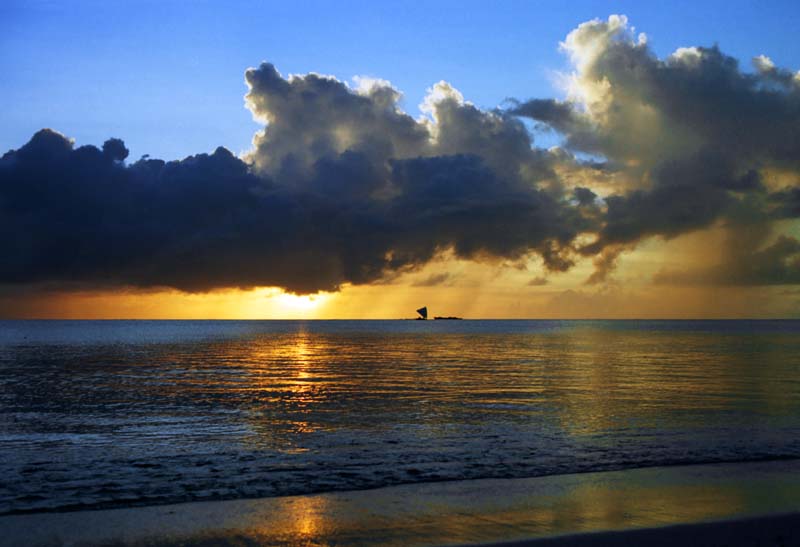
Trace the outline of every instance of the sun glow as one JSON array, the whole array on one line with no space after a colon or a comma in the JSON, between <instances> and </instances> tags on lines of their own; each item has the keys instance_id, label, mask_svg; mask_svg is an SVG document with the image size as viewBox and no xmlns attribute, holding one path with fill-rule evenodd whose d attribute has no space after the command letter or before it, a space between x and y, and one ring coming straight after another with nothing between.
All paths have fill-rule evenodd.
<instances>
[{"instance_id":1,"label":"sun glow","mask_svg":"<svg viewBox=\"0 0 800 547\"><path fill-rule=\"evenodd\" d=\"M310 314L315 311L328 300L328 295L320 293L312 295L298 295L290 293L278 292L276 295L269 297L274 303L277 309L283 311L292 316Z\"/></svg>"}]
</instances>

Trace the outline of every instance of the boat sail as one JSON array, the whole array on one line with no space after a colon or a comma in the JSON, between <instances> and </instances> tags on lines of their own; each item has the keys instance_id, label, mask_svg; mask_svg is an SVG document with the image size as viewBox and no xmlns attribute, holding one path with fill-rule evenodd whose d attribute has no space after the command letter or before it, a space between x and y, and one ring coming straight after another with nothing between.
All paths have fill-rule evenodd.
<instances>
[{"instance_id":1,"label":"boat sail","mask_svg":"<svg viewBox=\"0 0 800 547\"><path fill-rule=\"evenodd\" d=\"M426 320L427 318L427 307L423 307L415 311L421 316L416 319L420 320Z\"/></svg>"}]
</instances>

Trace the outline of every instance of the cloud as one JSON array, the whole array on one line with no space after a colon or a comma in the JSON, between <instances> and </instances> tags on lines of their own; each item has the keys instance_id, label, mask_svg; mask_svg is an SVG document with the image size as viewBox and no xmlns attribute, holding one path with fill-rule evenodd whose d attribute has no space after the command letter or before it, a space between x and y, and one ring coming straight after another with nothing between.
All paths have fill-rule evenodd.
<instances>
[{"instance_id":1,"label":"cloud","mask_svg":"<svg viewBox=\"0 0 800 547\"><path fill-rule=\"evenodd\" d=\"M602 249L602 251L595 257L593 262L595 267L594 271L586 281L587 285L595 285L606 281L611 272L616 268L617 261L624 248L623 246L610 246Z\"/></svg>"},{"instance_id":2,"label":"cloud","mask_svg":"<svg viewBox=\"0 0 800 547\"><path fill-rule=\"evenodd\" d=\"M759 214L767 224L771 216L795 217L797 209L796 187L768 194L761 178L767 168L800 172L800 88L793 72L778 68L765 55L754 58L755 73L742 72L737 61L715 47L683 47L664 60L656 57L643 37L634 37L624 16L611 16L607 21L595 20L583 24L569 34L562 47L573 62L574 72L565 78L570 91L566 101L536 99L516 103L508 112L540 122L563 134L567 151L598 156L615 166L626 184L601 196L607 207L595 240L581 249L584 255L593 256L620 245L635 246L640 240L654 236L670 238L719 224L738 225L743 217L749 224ZM596 279L603 279L614 260L598 260ZM791 283L794 277L769 275L762 280L767 284L780 277Z\"/></svg>"},{"instance_id":3,"label":"cloud","mask_svg":"<svg viewBox=\"0 0 800 547\"><path fill-rule=\"evenodd\" d=\"M539 276L530 280L527 285L530 286L543 286L548 284L548 282L547 278L540 276Z\"/></svg>"},{"instance_id":4,"label":"cloud","mask_svg":"<svg viewBox=\"0 0 800 547\"><path fill-rule=\"evenodd\" d=\"M147 158L125 165L127 150L120 139L109 139L102 147L80 146L52 130L42 130L20 149L7 152L0 161L0 209L3 229L17 236L4 242L0 284L44 284L68 287L168 287L191 292L230 287L277 286L299 294L336 290L344 284L366 284L418 268L445 252L467 260L518 259L538 253L551 271L569 268L575 237L592 221L565 196L542 183L551 175L550 155L532 147L529 135L517 118L475 108L444 82L434 86L427 101L430 118L416 121L398 109L399 93L386 82L374 79L355 90L333 78L312 74L283 78L271 64L246 71L248 106L267 126L255 136L253 150L242 160L223 148L171 162Z\"/></svg>"},{"instance_id":5,"label":"cloud","mask_svg":"<svg viewBox=\"0 0 800 547\"><path fill-rule=\"evenodd\" d=\"M705 267L685 270L665 270L658 273L653 280L657 283L667 285L706 285L729 286L784 285L800 285L800 242L795 238L781 235L774 241L762 247L754 249L747 247L743 250L731 252L724 262Z\"/></svg>"},{"instance_id":6,"label":"cloud","mask_svg":"<svg viewBox=\"0 0 800 547\"><path fill-rule=\"evenodd\" d=\"M402 95L385 81L374 80L356 90L334 78L313 73L284 79L272 64L264 63L257 68L248 69L245 73L245 80L250 89L244 98L255 119L266 123L267 127L254 137L254 148L247 158L258 173L267 175L280 184L299 186L309 183L316 176L315 168L320 160L333 161L346 152L367 157L377 164L383 164L390 159L417 157L429 148L430 135L427 127L399 110L397 103ZM341 184L338 191L347 191L349 186Z\"/></svg>"},{"instance_id":7,"label":"cloud","mask_svg":"<svg viewBox=\"0 0 800 547\"><path fill-rule=\"evenodd\" d=\"M788 218L800 218L800 187L793 187L784 189L773 193L768 196L769 201L773 206L771 211L774 216L779 219Z\"/></svg>"},{"instance_id":8,"label":"cloud","mask_svg":"<svg viewBox=\"0 0 800 547\"><path fill-rule=\"evenodd\" d=\"M412 286L417 287L429 287L442 285L452 280L451 274L444 272L445 273L432 274L426 278L416 282L412 283Z\"/></svg>"},{"instance_id":9,"label":"cloud","mask_svg":"<svg viewBox=\"0 0 800 547\"><path fill-rule=\"evenodd\" d=\"M723 266L702 264L691 271L674 269L661 273L658 282L685 283L796 284L796 240L781 233L779 225L797 219L800 201L796 184L768 185L766 172L789 173L779 180L796 181L800 172L800 85L795 74L761 55L753 60L755 72L747 72L716 47L686 47L661 60L651 51L643 35L635 36L623 15L581 24L560 44L573 63L565 99L511 100L507 109L484 110L472 104L447 82L434 83L422 105L423 116L416 119L400 109L401 93L385 80L362 77L353 87L335 78L312 73L285 77L269 62L245 71L247 107L265 127L254 136L252 150L239 159L223 148L173 162L146 158L127 163L128 150L121 139L109 139L101 147L79 146L55 131L43 130L0 159L0 226L7 235L1 247L0 286L42 285L66 287L167 287L193 292L232 287L277 286L299 294L338 289L343 285L376 283L419 268L440 255L475 261L541 259L547 271L566 271L582 259L596 264L588 283L605 284L622 255L649 237L671 238L722 225L739 244L730 244ZM523 119L547 126L563 135L563 146L547 150L536 147ZM746 227L763 235L744 245Z\"/></svg>"}]
</instances>

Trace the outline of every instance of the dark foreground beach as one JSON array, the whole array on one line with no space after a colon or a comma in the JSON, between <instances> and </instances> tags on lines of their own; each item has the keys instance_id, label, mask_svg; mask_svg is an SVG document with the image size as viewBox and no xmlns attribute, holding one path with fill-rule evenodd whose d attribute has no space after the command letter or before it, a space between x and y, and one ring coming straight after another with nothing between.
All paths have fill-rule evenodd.
<instances>
[{"instance_id":1,"label":"dark foreground beach","mask_svg":"<svg viewBox=\"0 0 800 547\"><path fill-rule=\"evenodd\" d=\"M714 464L578 474L522 479L493 479L407 485L370 490L260 499L223 501L92 511L14 515L0 518L0 545L152 545L407 545L411 546L475 544L548 545L800 545L800 461L788 461L735 464Z\"/></svg>"}]
</instances>

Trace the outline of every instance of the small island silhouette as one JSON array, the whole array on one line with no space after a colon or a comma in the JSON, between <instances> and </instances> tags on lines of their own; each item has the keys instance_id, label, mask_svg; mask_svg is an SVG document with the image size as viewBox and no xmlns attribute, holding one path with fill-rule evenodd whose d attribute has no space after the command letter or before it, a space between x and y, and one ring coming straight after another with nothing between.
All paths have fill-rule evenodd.
<instances>
[{"instance_id":1,"label":"small island silhouette","mask_svg":"<svg viewBox=\"0 0 800 547\"><path fill-rule=\"evenodd\" d=\"M416 310L419 315L415 320L427 320L428 313L426 308L428 307L424 306L421 308ZM461 320L464 318L453 316L435 316L433 320Z\"/></svg>"}]
</instances>

